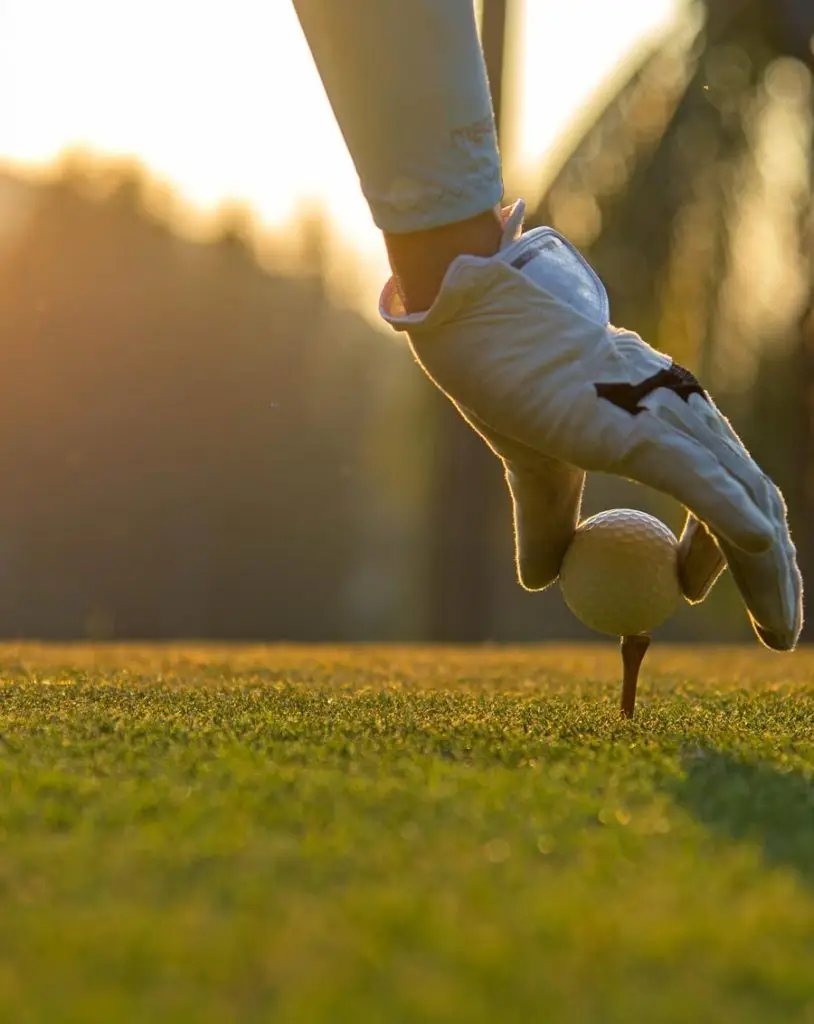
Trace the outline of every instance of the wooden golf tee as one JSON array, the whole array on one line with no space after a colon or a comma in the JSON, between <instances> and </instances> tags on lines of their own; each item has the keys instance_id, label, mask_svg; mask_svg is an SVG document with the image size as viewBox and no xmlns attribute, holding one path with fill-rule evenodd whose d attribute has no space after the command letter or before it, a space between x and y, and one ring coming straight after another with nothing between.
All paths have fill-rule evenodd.
<instances>
[{"instance_id":1,"label":"wooden golf tee","mask_svg":"<svg viewBox=\"0 0 814 1024\"><path fill-rule=\"evenodd\" d=\"M623 679L621 705L622 715L627 718L633 718L634 712L638 680L641 664L650 644L650 637L644 634L623 636L621 642L621 650L623 666Z\"/></svg>"}]
</instances>

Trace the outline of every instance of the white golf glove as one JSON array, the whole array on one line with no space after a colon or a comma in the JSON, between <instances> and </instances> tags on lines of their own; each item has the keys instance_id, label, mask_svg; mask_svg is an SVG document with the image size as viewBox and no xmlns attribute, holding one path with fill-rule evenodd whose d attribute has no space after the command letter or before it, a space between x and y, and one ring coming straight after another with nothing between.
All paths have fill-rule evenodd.
<instances>
[{"instance_id":1,"label":"white golf glove","mask_svg":"<svg viewBox=\"0 0 814 1024\"><path fill-rule=\"evenodd\" d=\"M780 491L763 473L695 378L633 333L610 326L607 294L600 280L576 249L553 229L539 228L522 234L523 203L506 212L502 250L493 259L459 256L448 269L438 298L427 313L407 314L391 280L382 293L380 313L394 328L408 332L417 361L504 463L513 501L518 571L523 586L540 590L555 580L579 519L585 471L603 471L638 481L676 498L689 512L678 550L684 596L693 602L703 599L726 563L732 571L759 639L774 650L793 649L802 627L802 585Z\"/></svg>"}]
</instances>

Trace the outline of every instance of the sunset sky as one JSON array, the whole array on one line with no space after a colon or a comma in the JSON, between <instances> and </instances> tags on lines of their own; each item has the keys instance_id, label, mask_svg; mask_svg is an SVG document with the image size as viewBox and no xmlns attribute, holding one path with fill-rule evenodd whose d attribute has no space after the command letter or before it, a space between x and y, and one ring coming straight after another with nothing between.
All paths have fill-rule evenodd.
<instances>
[{"instance_id":1,"label":"sunset sky","mask_svg":"<svg viewBox=\"0 0 814 1024\"><path fill-rule=\"evenodd\" d=\"M232 0L228 3L199 0L145 0L126 6L103 0L0 0L0 158L41 167L67 147L80 145L106 154L132 154L173 185L193 207L206 211L231 198L249 202L262 222L278 226L304 201L321 203L344 241L352 245L365 268L378 277L384 270L383 250L358 189L355 173L333 118L289 0ZM507 179L522 185L524 172L539 171L541 159L576 111L632 49L666 22L679 0L511 0L514 79L509 88L515 99L507 127Z\"/></svg>"}]
</instances>

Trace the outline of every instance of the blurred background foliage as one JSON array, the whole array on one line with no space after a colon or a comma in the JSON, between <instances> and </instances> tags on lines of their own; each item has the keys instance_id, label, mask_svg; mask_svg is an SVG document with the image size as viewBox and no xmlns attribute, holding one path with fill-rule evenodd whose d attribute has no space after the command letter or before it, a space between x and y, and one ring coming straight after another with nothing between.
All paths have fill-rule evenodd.
<instances>
[{"instance_id":1,"label":"blurred background foliage","mask_svg":"<svg viewBox=\"0 0 814 1024\"><path fill-rule=\"evenodd\" d=\"M0 347L3 357L0 410L0 634L8 637L500 641L591 637L566 611L557 590L531 596L514 580L509 505L498 464L415 368L402 340L372 326L335 293L325 267L325 232L317 210L298 226L296 253L288 240L259 237L248 211L224 208L215 237L202 241L173 233L170 195L134 162L102 162L73 154L47 180L0 174ZM710 2L689 4L684 18L629 68L629 75L576 123L545 172L544 198L529 223L550 223L570 236L594 262L608 287L615 319L696 370L765 468L785 490L804 569L814 575L814 280L812 242L814 12L807 2ZM660 633L671 640L739 640L751 635L734 588L725 577L703 607L683 610ZM594 477L586 495L585 514L618 504L646 508L679 529L683 513L669 501L623 481ZM485 0L486 49L493 75L504 21Z\"/></svg>"}]
</instances>

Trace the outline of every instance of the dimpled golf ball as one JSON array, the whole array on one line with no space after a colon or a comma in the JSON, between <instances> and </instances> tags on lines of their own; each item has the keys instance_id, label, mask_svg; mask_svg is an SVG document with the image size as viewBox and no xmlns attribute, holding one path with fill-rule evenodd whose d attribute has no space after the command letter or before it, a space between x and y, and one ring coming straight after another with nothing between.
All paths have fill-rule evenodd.
<instances>
[{"instance_id":1,"label":"dimpled golf ball","mask_svg":"<svg viewBox=\"0 0 814 1024\"><path fill-rule=\"evenodd\" d=\"M580 524L563 560L560 576L560 585L566 605L580 621L597 632L618 636L630 636L649 632L664 623L677 608L681 595L677 567L677 540L669 528L655 517L632 509L613 509L591 517Z\"/></svg>"}]
</instances>

